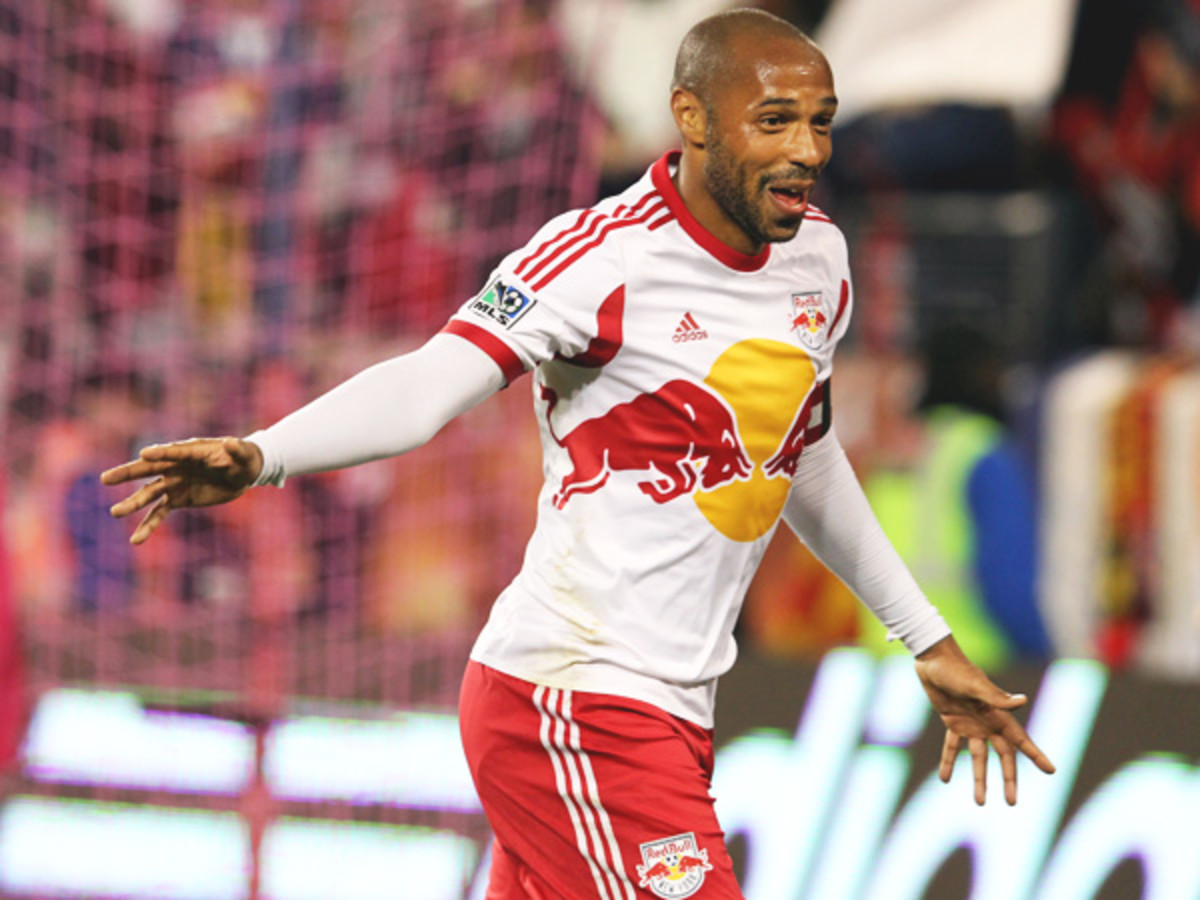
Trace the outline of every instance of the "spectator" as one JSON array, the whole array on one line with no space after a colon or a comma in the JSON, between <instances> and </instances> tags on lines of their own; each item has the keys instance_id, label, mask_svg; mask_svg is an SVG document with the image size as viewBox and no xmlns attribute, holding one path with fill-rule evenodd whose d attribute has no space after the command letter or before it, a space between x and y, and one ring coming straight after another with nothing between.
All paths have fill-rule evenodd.
<instances>
[{"instance_id":1,"label":"spectator","mask_svg":"<svg viewBox=\"0 0 1200 900\"><path fill-rule=\"evenodd\" d=\"M92 611L116 609L127 605L134 594L136 579L133 557L123 542L113 539L107 523L110 500L104 491L95 489L95 461L115 452L122 452L140 432L142 411L151 397L151 387L140 373L128 368L102 368L85 376L77 388L74 413L85 430L85 456L80 459L81 466L66 490L64 519L74 558L73 605L78 609Z\"/></svg>"},{"instance_id":2,"label":"spectator","mask_svg":"<svg viewBox=\"0 0 1200 900\"><path fill-rule=\"evenodd\" d=\"M838 150L829 169L830 187L841 193L877 189L932 190L1009 190L1024 185L1026 152L1037 131L1030 126L1052 102L1065 70L1074 4L1068 0L978 0L972 3L946 3L939 0L914 0L900 5L883 0L835 0L821 24L818 39L838 70L839 105Z\"/></svg>"},{"instance_id":3,"label":"spectator","mask_svg":"<svg viewBox=\"0 0 1200 900\"><path fill-rule=\"evenodd\" d=\"M878 470L866 481L867 494L886 532L968 652L986 670L997 670L1017 658L1044 659L1051 651L1036 603L1036 522L1032 478L1005 425L1006 415L1000 387L1003 362L999 349L981 334L963 326L947 326L933 332L923 347L926 382L918 407L925 441L918 458L903 468ZM861 617L860 641L867 646L884 651L886 635L879 624Z\"/></svg>"},{"instance_id":4,"label":"spectator","mask_svg":"<svg viewBox=\"0 0 1200 900\"><path fill-rule=\"evenodd\" d=\"M1089 280L1104 297L1108 318L1106 339L1160 345L1174 343L1185 320L1183 313L1200 305L1200 0L1155 0L1140 11L1143 24L1135 30L1128 63L1115 86L1109 74L1090 71L1080 62L1055 110L1050 139L1070 168L1069 177L1088 203L1100 235ZM1112 18L1108 5L1084 4L1077 53L1081 61L1095 56L1099 29L1087 28L1088 16ZM1106 65L1122 59L1120 53L1102 55Z\"/></svg>"},{"instance_id":5,"label":"spectator","mask_svg":"<svg viewBox=\"0 0 1200 900\"><path fill-rule=\"evenodd\" d=\"M460 250L467 283L472 290L516 241L526 240L546 218L594 196L596 183L578 177L593 170L578 161L593 151L588 142L598 112L570 70L550 1L523 0L508 4L466 4L450 27L452 54L435 64L429 84L433 94L425 115L437 116L437 138L421 154L423 165L444 184L459 209L462 226L472 237Z\"/></svg>"}]
</instances>

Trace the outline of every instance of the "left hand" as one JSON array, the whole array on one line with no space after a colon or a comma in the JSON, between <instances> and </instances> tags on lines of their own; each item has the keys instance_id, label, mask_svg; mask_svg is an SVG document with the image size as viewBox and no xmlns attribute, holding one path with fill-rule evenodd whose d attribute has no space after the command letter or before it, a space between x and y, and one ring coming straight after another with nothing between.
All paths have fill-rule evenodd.
<instances>
[{"instance_id":1,"label":"left hand","mask_svg":"<svg viewBox=\"0 0 1200 900\"><path fill-rule=\"evenodd\" d=\"M992 746L1000 758L1006 800L1010 806L1017 802L1017 751L1024 753L1042 771L1052 775L1056 768L1031 739L1010 711L1027 704L1027 696L1010 694L998 687L966 657L951 635L916 657L917 674L935 709L945 723L946 731L939 768L939 776L943 782L949 782L957 755L965 739L972 758L974 775L974 799L979 806L985 804L988 745Z\"/></svg>"}]
</instances>

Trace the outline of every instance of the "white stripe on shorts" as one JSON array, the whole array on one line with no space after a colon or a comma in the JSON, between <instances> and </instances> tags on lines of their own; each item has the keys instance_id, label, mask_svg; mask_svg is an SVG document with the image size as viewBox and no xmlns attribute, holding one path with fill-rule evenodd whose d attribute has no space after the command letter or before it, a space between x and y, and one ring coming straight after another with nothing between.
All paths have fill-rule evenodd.
<instances>
[{"instance_id":1,"label":"white stripe on shorts","mask_svg":"<svg viewBox=\"0 0 1200 900\"><path fill-rule=\"evenodd\" d=\"M589 756L581 749L579 728L572 715L571 706L572 693L565 690L562 713L569 725L570 751L578 757L587 783L588 797L598 815L610 852L616 875L624 889L626 900L634 900L634 887L628 879L618 843L608 815L598 796L598 786Z\"/></svg>"},{"instance_id":2,"label":"white stripe on shorts","mask_svg":"<svg viewBox=\"0 0 1200 900\"><path fill-rule=\"evenodd\" d=\"M591 871L600 900L635 900L633 887L625 874L622 860L609 817L599 799L594 772L589 758L580 746L578 725L571 719L571 692L537 686L533 695L533 702L541 717L540 738L555 771L557 790L565 805L574 827L577 846Z\"/></svg>"}]
</instances>

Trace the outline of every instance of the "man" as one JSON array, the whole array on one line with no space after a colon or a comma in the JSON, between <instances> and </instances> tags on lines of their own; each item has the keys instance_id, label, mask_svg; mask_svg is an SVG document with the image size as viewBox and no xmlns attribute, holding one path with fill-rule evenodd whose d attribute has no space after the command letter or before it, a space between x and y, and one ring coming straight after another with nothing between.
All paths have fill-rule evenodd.
<instances>
[{"instance_id":1,"label":"man","mask_svg":"<svg viewBox=\"0 0 1200 900\"><path fill-rule=\"evenodd\" d=\"M468 761L495 836L489 898L623 898L669 896L741 897L708 793L712 766L711 717L716 680L734 661L733 626L747 585L781 516L917 655L917 672L948 728L940 771L945 779L964 740L975 762L976 801L984 802L987 744L1000 754L1008 802L1015 802L1017 749L1046 771L1054 769L1009 712L1026 700L1001 691L968 661L887 543L830 428L829 379L833 346L847 328L850 297L845 242L830 221L807 203L815 180L829 158L835 99L830 68L817 47L791 25L759 11L739 10L705 19L684 37L670 103L684 143L623 194L555 219L500 265L484 289L422 348L367 370L268 429L246 438L201 439L143 449L140 459L104 473L108 485L155 476L112 510L117 517L148 508L131 541L146 540L172 509L228 501L254 485L403 452L427 441L444 423L531 369L548 475L523 569L498 600L471 654L459 714Z\"/></svg>"},{"instance_id":2,"label":"man","mask_svg":"<svg viewBox=\"0 0 1200 900\"><path fill-rule=\"evenodd\" d=\"M891 542L953 630L956 640L974 663L987 672L997 671L1017 660L1044 661L1052 651L1036 600L1037 524L1032 477L1006 426L1007 415L1001 385L1005 362L1001 348L978 329L959 323L936 326L920 344L925 384L915 411L920 421L920 447L909 461L879 467L863 482L871 506ZM892 651L878 622L860 612L860 643L879 652Z\"/></svg>"}]
</instances>

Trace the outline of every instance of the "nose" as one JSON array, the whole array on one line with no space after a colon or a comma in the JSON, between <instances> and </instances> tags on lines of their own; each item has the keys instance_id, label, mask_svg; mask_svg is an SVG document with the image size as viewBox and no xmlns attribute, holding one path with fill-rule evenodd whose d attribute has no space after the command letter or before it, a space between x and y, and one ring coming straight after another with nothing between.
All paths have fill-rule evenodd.
<instances>
[{"instance_id":1,"label":"nose","mask_svg":"<svg viewBox=\"0 0 1200 900\"><path fill-rule=\"evenodd\" d=\"M793 131L787 150L788 160L794 164L817 172L821 170L827 160L828 150L828 141L827 137L820 135L810 126L804 123L799 123Z\"/></svg>"}]
</instances>

